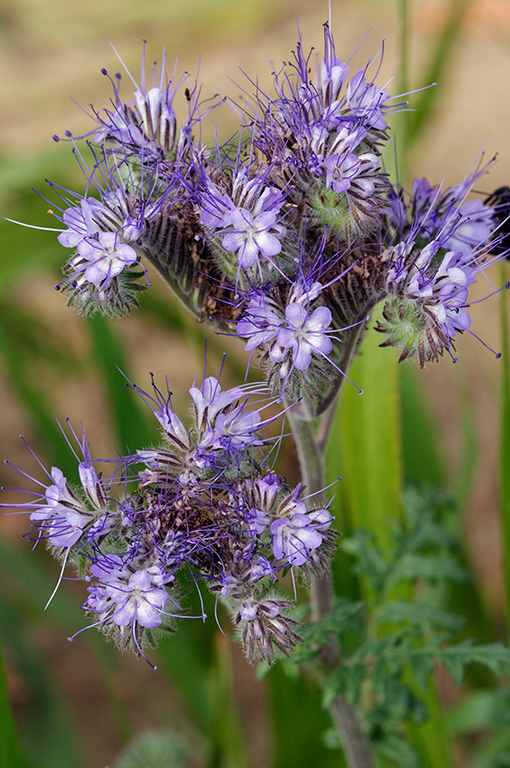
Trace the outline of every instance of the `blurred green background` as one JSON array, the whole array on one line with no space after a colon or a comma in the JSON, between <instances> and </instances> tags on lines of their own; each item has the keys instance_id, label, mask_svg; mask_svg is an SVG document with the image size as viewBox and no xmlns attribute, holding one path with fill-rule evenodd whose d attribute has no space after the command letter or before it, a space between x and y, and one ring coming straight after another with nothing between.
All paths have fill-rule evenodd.
<instances>
[{"instance_id":1,"label":"blurred green background","mask_svg":"<svg viewBox=\"0 0 510 768\"><path fill-rule=\"evenodd\" d=\"M58 567L41 548L30 555L30 545L20 535L28 529L25 516L4 516L0 521L0 624L10 697L33 768L82 765L97 768L111 763L128 736L147 728L172 728L197 746L193 765L330 765L320 750L308 755L303 749L287 763L275 747L268 715L276 706L284 730L289 691L269 701L260 681L214 626L187 630L165 645L156 675L143 661L120 656L91 630L70 644L65 638L84 625L82 584L65 583L45 615L42 610L57 578ZM0 3L0 202L3 216L42 226L56 226L47 203L29 189L46 194L45 178L81 191L84 185L68 144L53 144L51 136L69 129L79 135L91 127L81 107L107 105L111 88L99 70L122 71L109 40L137 79L143 40L147 40L147 61L160 60L165 45L170 69L178 57L178 72L199 70L204 96L222 93L236 98L246 83L243 72L270 86L272 69L288 58L297 40L297 16L305 47L322 48L322 24L328 16L327 2L294 0L89 0L21 0ZM0 225L0 455L30 472L37 468L17 436L21 432L44 460L72 473L70 456L53 417L86 425L94 456L111 455L116 446L150 443L156 432L145 411L128 396L115 365L145 388L150 370L161 379L168 373L178 409L202 361L202 331L180 314L156 276L139 312L109 324L77 318L53 288L67 254L51 233L30 230L2 221ZM384 39L385 52L379 84L397 77L389 89L421 87L437 79L438 87L410 97L411 105L421 104L418 115L395 116L396 131L408 139L407 153L400 152L403 183L424 174L433 182L455 183L465 176L482 147L488 158L499 152L500 163L479 184L483 194L510 183L510 6L507 0L416 0L407 4L408 20L403 34L403 4L392 0L333 0L332 24L338 55L347 60L362 42L353 64L376 56ZM447 359L414 376L414 368L406 363L402 376L403 398L404 448L409 476L418 471L421 456L412 453L417 430L436 429L439 442L429 480L444 477L459 496L467 499L465 518L461 521L467 552L488 620L497 635L504 606L498 504L498 361L472 337L465 335L459 345L460 360L455 366ZM498 297L473 307L473 327L491 347L499 349ZM215 116L219 131L230 136L237 118L226 105ZM27 481L7 466L0 467L2 486L23 488ZM238 713L229 720L219 716L225 697L235 700ZM497 272L480 281L479 298L490 292L499 279ZM447 708L454 704L458 695L446 681L443 692ZM403 57L408 63L407 85L398 77ZM416 384L424 400L416 423ZM129 98L130 84L124 74L124 96ZM243 757L242 740L248 744L248 758ZM210 743L223 745L215 754ZM6 490L3 501L15 497Z\"/></svg>"}]
</instances>

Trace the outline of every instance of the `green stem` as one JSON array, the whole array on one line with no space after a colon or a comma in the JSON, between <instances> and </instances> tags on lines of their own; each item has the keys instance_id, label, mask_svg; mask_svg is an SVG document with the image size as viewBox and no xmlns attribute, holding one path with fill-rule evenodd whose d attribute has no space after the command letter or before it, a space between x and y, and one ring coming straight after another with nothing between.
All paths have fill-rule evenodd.
<instances>
[{"instance_id":1,"label":"green stem","mask_svg":"<svg viewBox=\"0 0 510 768\"><path fill-rule=\"evenodd\" d=\"M501 400L500 469L501 521L502 519L504 573L506 593L507 617L507 628L510 628L510 474L509 470L510 462L510 367L509 322L507 296L503 293L500 303L502 365ZM501 266L502 285L506 282L506 264L502 261Z\"/></svg>"},{"instance_id":2,"label":"green stem","mask_svg":"<svg viewBox=\"0 0 510 768\"><path fill-rule=\"evenodd\" d=\"M313 494L313 505L325 504L324 491L324 451L319 445L310 422L300 419L290 408L288 414L297 450L303 480L308 494ZM335 697L330 706L330 712L341 736L349 768L372 768L375 764L372 757L368 738L363 731L357 712L349 703L343 695L339 694ZM316 621L325 616L332 608L333 590L330 575L312 578L311 596L312 620ZM340 650L337 643L332 638L329 644L324 648L320 658L327 669L333 671L341 662Z\"/></svg>"},{"instance_id":3,"label":"green stem","mask_svg":"<svg viewBox=\"0 0 510 768\"><path fill-rule=\"evenodd\" d=\"M295 416L291 407L288 412L288 418L290 422L297 451L301 473L301 478L308 495L313 495L313 506L322 506L325 502L324 491L324 465L323 454L318 445L314 434L311 422L303 420ZM332 588L329 574L312 579L311 587L311 615L312 621L317 621L328 613L332 606Z\"/></svg>"}]
</instances>

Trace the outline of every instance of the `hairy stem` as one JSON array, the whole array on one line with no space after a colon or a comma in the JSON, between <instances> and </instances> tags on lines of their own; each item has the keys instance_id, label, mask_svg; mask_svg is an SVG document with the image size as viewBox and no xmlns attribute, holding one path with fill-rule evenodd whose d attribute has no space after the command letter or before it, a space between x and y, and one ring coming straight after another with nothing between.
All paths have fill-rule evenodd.
<instances>
[{"instance_id":1,"label":"hairy stem","mask_svg":"<svg viewBox=\"0 0 510 768\"><path fill-rule=\"evenodd\" d=\"M290 408L288 415L292 428L303 480L308 494L313 494L313 505L324 504L324 446L320 447L313 431L312 424L297 417ZM357 713L342 694L337 694L330 706L331 714L341 736L349 768L373 768L374 764L368 739L363 730ZM332 608L333 590L330 575L313 578L311 586L311 598L312 620L316 621L326 615ZM327 646L322 650L321 661L328 670L334 670L341 662L341 654L337 643L332 637Z\"/></svg>"}]
</instances>

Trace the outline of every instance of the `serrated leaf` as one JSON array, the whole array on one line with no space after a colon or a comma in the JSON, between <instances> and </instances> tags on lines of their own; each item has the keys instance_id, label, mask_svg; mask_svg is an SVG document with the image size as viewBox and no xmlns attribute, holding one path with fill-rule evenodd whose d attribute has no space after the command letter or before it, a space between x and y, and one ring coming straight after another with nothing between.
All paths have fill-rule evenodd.
<instances>
[{"instance_id":1,"label":"serrated leaf","mask_svg":"<svg viewBox=\"0 0 510 768\"><path fill-rule=\"evenodd\" d=\"M147 732L140 735L130 743L122 754L114 764L114 768L165 768L169 766L173 768L184 768L188 764L187 753L180 739L170 732Z\"/></svg>"},{"instance_id":2,"label":"serrated leaf","mask_svg":"<svg viewBox=\"0 0 510 768\"><path fill-rule=\"evenodd\" d=\"M465 623L463 618L450 613L435 606L422 603L414 603L402 601L392 601L381 606L377 612L377 618L380 623L385 623L400 624L405 622L411 624L420 626L424 625L428 627L436 627L453 630L460 629Z\"/></svg>"},{"instance_id":3,"label":"serrated leaf","mask_svg":"<svg viewBox=\"0 0 510 768\"><path fill-rule=\"evenodd\" d=\"M426 692L430 682L431 665L425 658L415 657L412 662L412 677L416 685L421 692Z\"/></svg>"},{"instance_id":4,"label":"serrated leaf","mask_svg":"<svg viewBox=\"0 0 510 768\"><path fill-rule=\"evenodd\" d=\"M296 647L291 660L291 668L295 669L296 665L316 657L322 647L327 641L327 635L341 636L348 631L361 629L363 625L365 602L359 601L354 603L340 602L335 605L332 611L319 621L310 625L302 632L303 642ZM284 667L289 662L283 661Z\"/></svg>"},{"instance_id":5,"label":"serrated leaf","mask_svg":"<svg viewBox=\"0 0 510 768\"><path fill-rule=\"evenodd\" d=\"M439 555L433 555L407 554L394 568L388 583L395 583L399 581L413 579L421 579L435 581L442 579L457 581L466 581L468 577L466 571L451 558L445 554Z\"/></svg>"},{"instance_id":6,"label":"serrated leaf","mask_svg":"<svg viewBox=\"0 0 510 768\"><path fill-rule=\"evenodd\" d=\"M336 605L330 613L320 620L309 626L304 633L305 640L310 643L323 641L326 634L342 634L346 629L359 628L366 605L365 601L359 601L351 603L342 602Z\"/></svg>"},{"instance_id":7,"label":"serrated leaf","mask_svg":"<svg viewBox=\"0 0 510 768\"><path fill-rule=\"evenodd\" d=\"M422 764L419 756L410 744L396 734L387 734L383 740L375 743L375 751L382 757L393 762L395 765L402 766L406 768L422 768Z\"/></svg>"},{"instance_id":8,"label":"serrated leaf","mask_svg":"<svg viewBox=\"0 0 510 768\"><path fill-rule=\"evenodd\" d=\"M462 682L464 670L466 665L472 663L478 663L483 665L490 669L496 676L505 670L510 668L510 649L496 643L481 645L474 645L470 639L463 642L463 643L442 648L437 658L447 667L459 684Z\"/></svg>"},{"instance_id":9,"label":"serrated leaf","mask_svg":"<svg viewBox=\"0 0 510 768\"><path fill-rule=\"evenodd\" d=\"M361 688L366 676L366 670L363 664L354 664L345 680L345 694L347 699L351 704L355 704L359 699Z\"/></svg>"}]
</instances>

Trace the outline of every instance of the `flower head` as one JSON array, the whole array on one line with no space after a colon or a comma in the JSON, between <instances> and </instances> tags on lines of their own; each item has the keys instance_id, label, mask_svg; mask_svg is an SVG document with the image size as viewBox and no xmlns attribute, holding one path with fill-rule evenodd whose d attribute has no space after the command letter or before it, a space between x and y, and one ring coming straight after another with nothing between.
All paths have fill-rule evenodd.
<instances>
[{"instance_id":1,"label":"flower head","mask_svg":"<svg viewBox=\"0 0 510 768\"><path fill-rule=\"evenodd\" d=\"M476 281L479 273L501 258L501 253L489 258L485 254L496 228L493 209L478 200L465 198L475 182L489 167L484 165L467 177L465 181L443 191L423 178L414 182L412 197L406 206L400 198L400 205L393 205L394 244L388 249L386 256L389 267L386 275L387 289L390 299L383 310L384 320L376 329L388 335L384 345L395 345L401 349L400 360L417 353L421 365L441 356L446 349L452 355L456 335L470 330L471 322L469 311L469 289Z\"/></svg>"}]
</instances>

